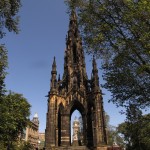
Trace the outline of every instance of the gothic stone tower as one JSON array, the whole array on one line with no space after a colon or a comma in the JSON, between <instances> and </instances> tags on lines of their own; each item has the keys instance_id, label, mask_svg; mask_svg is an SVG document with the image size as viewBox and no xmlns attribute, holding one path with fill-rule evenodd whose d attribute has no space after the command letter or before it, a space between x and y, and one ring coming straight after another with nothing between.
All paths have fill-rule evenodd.
<instances>
[{"instance_id":1,"label":"gothic stone tower","mask_svg":"<svg viewBox=\"0 0 150 150\"><path fill-rule=\"evenodd\" d=\"M93 59L93 64L92 75L91 79L88 79L86 71L85 62L84 52L82 46L82 41L79 32L77 22L77 17L75 11L71 11L69 27L68 33L66 39L66 47L64 59L64 72L61 80L59 75L58 80L57 78L56 62L55 57L52 66L50 91L48 95L48 107L46 127L45 136L45 146L46 150L57 149L65 149L63 150L72 149L71 145L71 116L75 109L81 113L83 122L83 149L104 149L104 147L107 143L104 114L103 104L102 93L99 86L99 81L97 65L94 56ZM79 149L81 150L81 146Z\"/></svg>"}]
</instances>

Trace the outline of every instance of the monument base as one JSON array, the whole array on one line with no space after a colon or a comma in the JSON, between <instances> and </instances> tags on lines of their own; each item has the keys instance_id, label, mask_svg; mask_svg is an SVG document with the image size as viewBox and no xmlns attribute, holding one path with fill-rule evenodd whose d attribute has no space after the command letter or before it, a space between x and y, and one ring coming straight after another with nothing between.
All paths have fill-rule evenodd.
<instances>
[{"instance_id":1,"label":"monument base","mask_svg":"<svg viewBox=\"0 0 150 150\"><path fill-rule=\"evenodd\" d=\"M98 146L100 147L95 147L97 148L93 150L108 150L108 147L106 146Z\"/></svg>"},{"instance_id":2,"label":"monument base","mask_svg":"<svg viewBox=\"0 0 150 150\"><path fill-rule=\"evenodd\" d=\"M44 150L109 150L107 146L91 147L89 148L90 147L82 146L62 146L58 147L52 147Z\"/></svg>"},{"instance_id":3,"label":"monument base","mask_svg":"<svg viewBox=\"0 0 150 150\"><path fill-rule=\"evenodd\" d=\"M79 141L75 140L77 141L73 141L72 145L73 147L76 146L81 146Z\"/></svg>"}]
</instances>

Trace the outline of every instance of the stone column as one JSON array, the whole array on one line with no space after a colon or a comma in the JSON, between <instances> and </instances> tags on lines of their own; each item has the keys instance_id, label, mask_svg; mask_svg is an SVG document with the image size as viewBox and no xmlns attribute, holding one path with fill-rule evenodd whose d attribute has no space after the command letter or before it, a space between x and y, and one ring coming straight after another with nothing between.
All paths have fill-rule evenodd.
<instances>
[{"instance_id":1,"label":"stone column","mask_svg":"<svg viewBox=\"0 0 150 150\"><path fill-rule=\"evenodd\" d=\"M82 117L83 121L83 145L86 145L87 143L87 132L86 134L87 123L86 125L87 120L85 114L83 114L83 119Z\"/></svg>"},{"instance_id":2,"label":"stone column","mask_svg":"<svg viewBox=\"0 0 150 150\"><path fill-rule=\"evenodd\" d=\"M96 144L99 145L104 145L106 144L105 139L105 134L104 119L104 113L102 103L102 99L101 95L97 95L96 98L97 96L96 101L96 111L95 109L96 113L95 112L96 116L96 121L95 119L96 123L96 129L97 131L95 136L97 137Z\"/></svg>"},{"instance_id":3,"label":"stone column","mask_svg":"<svg viewBox=\"0 0 150 150\"><path fill-rule=\"evenodd\" d=\"M87 146L91 147L92 145L93 147L93 131L92 124L92 120L91 107L88 107L87 118L87 126L86 130L87 134Z\"/></svg>"},{"instance_id":4,"label":"stone column","mask_svg":"<svg viewBox=\"0 0 150 150\"><path fill-rule=\"evenodd\" d=\"M68 114L64 114L62 115L61 128L61 146L70 146L70 116Z\"/></svg>"},{"instance_id":5,"label":"stone column","mask_svg":"<svg viewBox=\"0 0 150 150\"><path fill-rule=\"evenodd\" d=\"M46 130L45 141L46 149L50 149L48 148L55 146L55 130L56 132L55 127L55 113L54 104L52 103L50 104L49 104L47 116L47 121Z\"/></svg>"}]
</instances>

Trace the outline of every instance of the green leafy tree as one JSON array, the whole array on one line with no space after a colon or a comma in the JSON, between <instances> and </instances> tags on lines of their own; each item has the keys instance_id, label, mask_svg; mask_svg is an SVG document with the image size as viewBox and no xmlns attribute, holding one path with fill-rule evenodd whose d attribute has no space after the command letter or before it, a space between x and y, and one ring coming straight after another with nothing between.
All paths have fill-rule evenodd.
<instances>
[{"instance_id":1,"label":"green leafy tree","mask_svg":"<svg viewBox=\"0 0 150 150\"><path fill-rule=\"evenodd\" d=\"M19 135L22 134L23 134L23 128L24 130L27 126L29 121L30 109L30 105L24 97L20 94L10 92L9 94L4 96L4 97L0 102L0 137L0 141L2 141L7 144L8 148L14 141L18 140Z\"/></svg>"},{"instance_id":2,"label":"green leafy tree","mask_svg":"<svg viewBox=\"0 0 150 150\"><path fill-rule=\"evenodd\" d=\"M5 143L2 141L0 141L0 149L2 150L6 150Z\"/></svg>"},{"instance_id":3,"label":"green leafy tree","mask_svg":"<svg viewBox=\"0 0 150 150\"><path fill-rule=\"evenodd\" d=\"M19 18L16 16L18 12L21 5L20 0L0 0L0 38L4 38L3 37L5 34L5 29L6 29L11 32L14 31L12 32L18 33L19 30L18 29Z\"/></svg>"},{"instance_id":4,"label":"green leafy tree","mask_svg":"<svg viewBox=\"0 0 150 150\"><path fill-rule=\"evenodd\" d=\"M149 134L150 130L150 114L149 114L142 116L140 111L133 108L131 109L133 110L128 112L130 112L130 115L132 111L134 111L134 115L136 115L136 118L135 116L133 117L133 114L129 116L128 120L126 122L122 123L118 126L118 133L119 133L123 136L126 147L127 150L149 150L150 148L150 138ZM131 119L132 117L135 119Z\"/></svg>"},{"instance_id":5,"label":"green leafy tree","mask_svg":"<svg viewBox=\"0 0 150 150\"><path fill-rule=\"evenodd\" d=\"M143 108L145 109L150 106L150 41L150 0L118 0L120 1L110 0L66 0L67 5L69 6L69 11L76 8L79 20L79 25L82 37L84 42L84 46L87 52L91 54L95 54L97 57L102 59L102 66L104 73L103 77L106 81L104 87L108 89L112 94L111 101L117 104L117 106L128 107L131 103L135 105L139 108Z\"/></svg>"},{"instance_id":6,"label":"green leafy tree","mask_svg":"<svg viewBox=\"0 0 150 150\"><path fill-rule=\"evenodd\" d=\"M17 150L34 150L35 149L32 144L29 143L31 142L22 142L17 148Z\"/></svg>"},{"instance_id":7,"label":"green leafy tree","mask_svg":"<svg viewBox=\"0 0 150 150\"><path fill-rule=\"evenodd\" d=\"M12 142L11 146L10 144L10 149L13 150L34 150L35 149L32 144L29 143L31 142L21 141L15 141L17 142ZM4 142L0 141L0 150L6 150L6 144Z\"/></svg>"},{"instance_id":8,"label":"green leafy tree","mask_svg":"<svg viewBox=\"0 0 150 150\"><path fill-rule=\"evenodd\" d=\"M0 48L0 99L1 101L3 94L4 96L5 90L5 86L4 81L6 74L5 70L7 67L7 52L3 45L1 45Z\"/></svg>"},{"instance_id":9,"label":"green leafy tree","mask_svg":"<svg viewBox=\"0 0 150 150\"><path fill-rule=\"evenodd\" d=\"M10 32L18 33L19 29L18 27L19 19L17 15L18 12L21 5L20 0L0 0L0 39L2 39L6 34L7 29ZM5 86L4 81L6 75L7 61L7 51L3 44L1 42L0 45L0 100L1 100L3 95L4 95L5 90Z\"/></svg>"}]
</instances>

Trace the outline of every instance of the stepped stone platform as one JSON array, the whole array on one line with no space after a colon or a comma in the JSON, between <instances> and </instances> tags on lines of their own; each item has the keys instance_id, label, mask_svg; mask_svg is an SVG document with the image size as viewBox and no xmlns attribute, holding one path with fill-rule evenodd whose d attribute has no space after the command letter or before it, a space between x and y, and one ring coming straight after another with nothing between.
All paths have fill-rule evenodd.
<instances>
[{"instance_id":1,"label":"stepped stone platform","mask_svg":"<svg viewBox=\"0 0 150 150\"><path fill-rule=\"evenodd\" d=\"M64 147L63 146L55 148L55 150L90 150L85 147L87 146L70 146Z\"/></svg>"},{"instance_id":2,"label":"stepped stone platform","mask_svg":"<svg viewBox=\"0 0 150 150\"><path fill-rule=\"evenodd\" d=\"M45 149L48 150L108 150L107 147L98 147L94 148L94 147L89 148L85 146L70 146L64 147L66 146L62 146L60 147L54 147L50 149Z\"/></svg>"}]
</instances>

